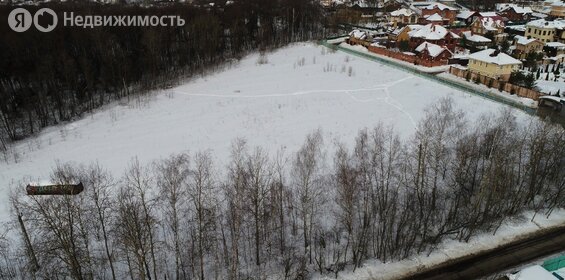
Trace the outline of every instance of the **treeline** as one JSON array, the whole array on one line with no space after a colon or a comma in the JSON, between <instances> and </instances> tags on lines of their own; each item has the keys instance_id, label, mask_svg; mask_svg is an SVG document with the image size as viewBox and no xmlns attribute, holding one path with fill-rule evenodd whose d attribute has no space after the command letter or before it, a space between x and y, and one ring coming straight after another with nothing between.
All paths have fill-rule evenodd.
<instances>
[{"instance_id":1,"label":"treeline","mask_svg":"<svg viewBox=\"0 0 565 280\"><path fill-rule=\"evenodd\" d=\"M6 24L0 25L0 111L0 150L10 141L21 139L47 126L72 119L111 101L175 82L177 78L213 69L223 62L241 57L251 50L264 50L293 42L323 37L322 13L317 0L235 0L225 1L214 1L216 5L195 5L169 3L153 7L143 7L128 5L101 5L90 3L68 3L26 7L33 15L39 8L46 7L53 9L58 15L59 23L54 31L47 33L38 32L34 27L23 33L16 33ZM79 15L102 15L149 16L174 15L183 18L187 25L180 27L97 27L92 29L79 27L63 27L63 12ZM14 7L0 4L0 15L5 19Z\"/></svg>"},{"instance_id":2,"label":"treeline","mask_svg":"<svg viewBox=\"0 0 565 280\"><path fill-rule=\"evenodd\" d=\"M544 216L565 205L565 131L560 127L539 120L528 126L519 125L509 112L482 117L473 124L446 99L430 109L412 137L404 141L389 127L381 126L360 131L352 148L340 143L331 148L325 143L320 131L312 132L296 152L289 154L282 150L271 154L260 147L251 147L242 139L233 141L230 161L215 164L207 151L175 155L143 166L135 159L118 179L98 164L87 166L59 163L52 173L52 180L60 182L82 181L86 190L78 196L48 197L22 195L21 188L12 196L13 234L19 241L1 248L0 269L4 278L85 279L268 279L305 279L316 273L335 275L345 269L356 269L368 259L377 258L383 262L403 259L419 253L432 251L444 239L451 238L464 241L481 232L495 232L506 219L530 209Z\"/></svg>"}]
</instances>

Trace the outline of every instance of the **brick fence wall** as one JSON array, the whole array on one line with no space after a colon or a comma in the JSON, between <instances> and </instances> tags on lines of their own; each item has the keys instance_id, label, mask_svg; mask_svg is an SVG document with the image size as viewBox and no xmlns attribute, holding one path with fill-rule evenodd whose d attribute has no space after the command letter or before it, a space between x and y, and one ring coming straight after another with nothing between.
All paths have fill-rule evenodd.
<instances>
[{"instance_id":1,"label":"brick fence wall","mask_svg":"<svg viewBox=\"0 0 565 280\"><path fill-rule=\"evenodd\" d=\"M543 94L535 90L529 89L495 79L465 70L454 67L450 67L449 73L461 78L469 79L470 82L476 82L477 78L479 79L479 83L489 86L492 88L502 90L519 96L528 98L536 100Z\"/></svg>"},{"instance_id":2,"label":"brick fence wall","mask_svg":"<svg viewBox=\"0 0 565 280\"><path fill-rule=\"evenodd\" d=\"M389 57L410 63L416 65L421 65L427 67L432 67L436 66L447 65L448 61L446 60L429 60L423 59L415 55L409 55L404 53L391 50L381 47L371 46L371 42L366 41L355 38L349 38L348 43L352 45L361 45L367 48L371 52Z\"/></svg>"}]
</instances>

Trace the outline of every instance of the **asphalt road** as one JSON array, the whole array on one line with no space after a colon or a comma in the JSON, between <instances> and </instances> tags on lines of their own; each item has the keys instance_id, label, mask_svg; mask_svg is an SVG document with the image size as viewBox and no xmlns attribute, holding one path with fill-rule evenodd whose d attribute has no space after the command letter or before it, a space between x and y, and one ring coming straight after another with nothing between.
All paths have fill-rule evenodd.
<instances>
[{"instance_id":1,"label":"asphalt road","mask_svg":"<svg viewBox=\"0 0 565 280\"><path fill-rule=\"evenodd\" d=\"M531 261L563 251L565 251L565 224L563 226L546 230L531 236L473 255L455 259L431 268L427 270L418 272L409 276L398 278L398 280L456 280L475 279L491 275Z\"/></svg>"}]
</instances>

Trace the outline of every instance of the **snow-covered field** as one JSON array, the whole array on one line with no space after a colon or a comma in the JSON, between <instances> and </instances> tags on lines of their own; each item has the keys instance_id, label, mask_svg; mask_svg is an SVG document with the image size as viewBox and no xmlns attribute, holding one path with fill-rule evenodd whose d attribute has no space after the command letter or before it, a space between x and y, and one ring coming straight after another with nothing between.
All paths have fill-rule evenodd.
<instances>
[{"instance_id":1,"label":"snow-covered field","mask_svg":"<svg viewBox=\"0 0 565 280\"><path fill-rule=\"evenodd\" d=\"M261 64L258 54L248 56L232 69L188 81L180 86L127 102L117 102L77 121L45 130L36 137L17 143L14 148L19 158L18 162L0 162L0 221L6 221L8 213L7 195L10 188L17 188L23 194L22 180L36 180L47 177L57 160L84 163L96 161L119 176L132 158L137 157L143 163L184 151L211 149L218 167L224 167L232 139L239 137L246 138L251 145L261 145L273 153L283 145L291 153L302 143L306 134L320 127L328 144L335 138L350 144L360 128L373 126L379 122L394 125L401 135L408 136L413 132L426 107L444 97L449 97L473 119L483 113L502 111L506 106L426 80L387 66L338 52L332 53L324 47L311 44L297 44L266 55L267 63ZM520 111L512 109L523 122L531 117Z\"/></svg>"}]
</instances>

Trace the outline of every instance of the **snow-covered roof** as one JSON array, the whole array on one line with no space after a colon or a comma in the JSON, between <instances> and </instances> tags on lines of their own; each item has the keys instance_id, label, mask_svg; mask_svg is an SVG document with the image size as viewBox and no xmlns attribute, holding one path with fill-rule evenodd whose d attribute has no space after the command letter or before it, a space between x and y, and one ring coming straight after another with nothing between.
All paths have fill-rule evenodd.
<instances>
[{"instance_id":1,"label":"snow-covered roof","mask_svg":"<svg viewBox=\"0 0 565 280\"><path fill-rule=\"evenodd\" d=\"M558 48L560 49L565 48L565 44L560 42L548 42L547 41L546 46L554 48Z\"/></svg>"},{"instance_id":2,"label":"snow-covered roof","mask_svg":"<svg viewBox=\"0 0 565 280\"><path fill-rule=\"evenodd\" d=\"M525 25L513 25L515 26L509 25L511 26L506 27L513 30L525 32L526 30L526 29Z\"/></svg>"},{"instance_id":3,"label":"snow-covered roof","mask_svg":"<svg viewBox=\"0 0 565 280\"><path fill-rule=\"evenodd\" d=\"M509 65L522 64L521 61L514 58L509 55L502 52L498 52L497 50L493 49L487 49L477 52L473 53L468 57L471 59L478 60L483 62L496 64L499 65Z\"/></svg>"},{"instance_id":4,"label":"snow-covered roof","mask_svg":"<svg viewBox=\"0 0 565 280\"><path fill-rule=\"evenodd\" d=\"M565 27L565 20L558 20L548 21L544 19L539 19L537 20L531 21L526 24L526 26L531 27L543 28L558 29L564 29Z\"/></svg>"},{"instance_id":5,"label":"snow-covered roof","mask_svg":"<svg viewBox=\"0 0 565 280\"><path fill-rule=\"evenodd\" d=\"M538 97L541 99L545 99L553 101L558 103L565 102L565 98L561 98L556 96L546 95Z\"/></svg>"},{"instance_id":6,"label":"snow-covered roof","mask_svg":"<svg viewBox=\"0 0 565 280\"><path fill-rule=\"evenodd\" d=\"M459 9L452 7L451 7L447 5L440 3L433 3L426 6L421 9L430 10L432 10L436 8L437 8L440 10L451 10L455 11Z\"/></svg>"},{"instance_id":7,"label":"snow-covered roof","mask_svg":"<svg viewBox=\"0 0 565 280\"><path fill-rule=\"evenodd\" d=\"M543 13L536 12L532 12L531 15L532 17L539 18L543 18L541 19L548 17L548 15Z\"/></svg>"},{"instance_id":8,"label":"snow-covered roof","mask_svg":"<svg viewBox=\"0 0 565 280\"><path fill-rule=\"evenodd\" d=\"M528 38L524 36L517 35L513 38L515 39L517 44L522 45L527 45L538 40L535 39L533 38Z\"/></svg>"},{"instance_id":9,"label":"snow-covered roof","mask_svg":"<svg viewBox=\"0 0 565 280\"><path fill-rule=\"evenodd\" d=\"M496 12L492 11L490 12L479 12L480 16L483 17L496 17L499 15Z\"/></svg>"},{"instance_id":10,"label":"snow-covered roof","mask_svg":"<svg viewBox=\"0 0 565 280\"><path fill-rule=\"evenodd\" d=\"M472 32L470 31L466 31L462 33L466 40L478 43L488 43L492 41L492 40L483 36L476 34L472 34Z\"/></svg>"},{"instance_id":11,"label":"snow-covered roof","mask_svg":"<svg viewBox=\"0 0 565 280\"><path fill-rule=\"evenodd\" d=\"M414 50L417 52L422 52L425 50L427 50L428 54L433 57L436 57L445 51L447 51L451 53L449 50L443 47L432 43L426 42L425 42L421 44Z\"/></svg>"},{"instance_id":12,"label":"snow-covered roof","mask_svg":"<svg viewBox=\"0 0 565 280\"><path fill-rule=\"evenodd\" d=\"M416 14L411 10L406 8L402 8L391 12L390 15L393 16L410 16L414 14Z\"/></svg>"},{"instance_id":13,"label":"snow-covered roof","mask_svg":"<svg viewBox=\"0 0 565 280\"><path fill-rule=\"evenodd\" d=\"M460 19L467 19L472 16L477 12L474 11L466 10L464 11L460 11L457 15L456 17Z\"/></svg>"},{"instance_id":14,"label":"snow-covered roof","mask_svg":"<svg viewBox=\"0 0 565 280\"><path fill-rule=\"evenodd\" d=\"M460 38L456 33L451 32L442 26L431 23L418 29L413 30L408 33L410 37L422 38L426 40L440 40L444 38L450 33L454 38Z\"/></svg>"},{"instance_id":15,"label":"snow-covered roof","mask_svg":"<svg viewBox=\"0 0 565 280\"><path fill-rule=\"evenodd\" d=\"M427 16L424 18L428 21L443 21L443 18L437 13L433 13L435 14Z\"/></svg>"},{"instance_id":16,"label":"snow-covered roof","mask_svg":"<svg viewBox=\"0 0 565 280\"><path fill-rule=\"evenodd\" d=\"M351 31L349 34L350 37L353 37L358 39L362 39L362 40L367 38L367 33L365 31L357 30L358 29Z\"/></svg>"},{"instance_id":17,"label":"snow-covered roof","mask_svg":"<svg viewBox=\"0 0 565 280\"><path fill-rule=\"evenodd\" d=\"M510 5L503 9L502 11L506 11L512 9L517 13L520 14L530 14L533 12L531 8L529 7L521 7L517 5L513 4L515 5Z\"/></svg>"},{"instance_id":18,"label":"snow-covered roof","mask_svg":"<svg viewBox=\"0 0 565 280\"><path fill-rule=\"evenodd\" d=\"M558 279L549 272L539 265L533 265L535 266L528 267L515 274L516 275L511 275L511 279L514 280L554 280Z\"/></svg>"},{"instance_id":19,"label":"snow-covered roof","mask_svg":"<svg viewBox=\"0 0 565 280\"><path fill-rule=\"evenodd\" d=\"M487 30L492 31L497 31L499 27L500 28L505 26L504 22L501 22L503 21L496 19L491 18L493 17L484 17L476 19L480 21L483 27Z\"/></svg>"},{"instance_id":20,"label":"snow-covered roof","mask_svg":"<svg viewBox=\"0 0 565 280\"><path fill-rule=\"evenodd\" d=\"M410 24L412 25L408 25L406 26L410 28L410 30L418 30L424 27L424 25L416 24Z\"/></svg>"}]
</instances>

